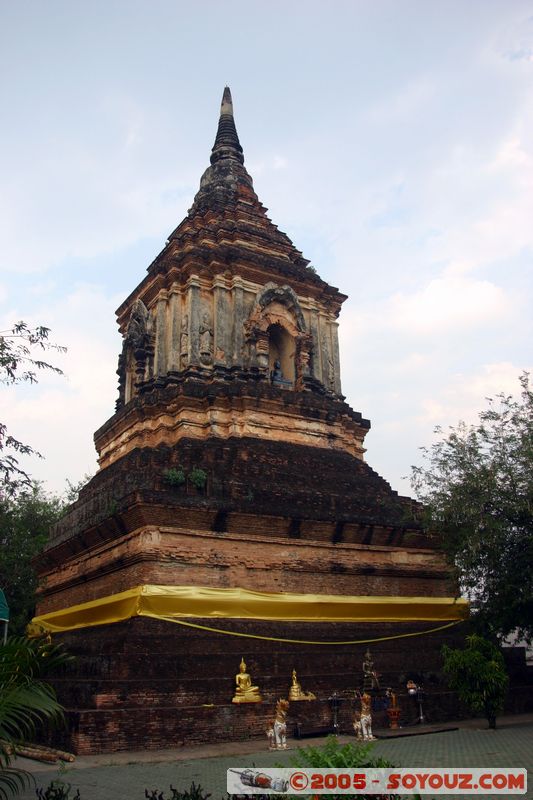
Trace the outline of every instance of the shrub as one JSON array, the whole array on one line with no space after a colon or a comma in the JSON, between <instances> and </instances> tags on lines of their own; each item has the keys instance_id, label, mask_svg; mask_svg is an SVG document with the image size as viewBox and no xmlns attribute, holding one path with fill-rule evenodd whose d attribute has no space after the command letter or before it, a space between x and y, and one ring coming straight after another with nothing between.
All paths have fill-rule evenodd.
<instances>
[{"instance_id":1,"label":"shrub","mask_svg":"<svg viewBox=\"0 0 533 800\"><path fill-rule=\"evenodd\" d=\"M471 635L466 638L466 649L452 649L446 646L441 649L444 659L444 671L448 676L450 688L458 692L460 700L475 712L483 713L488 720L490 728L496 728L496 715L502 711L508 685L508 678L503 657L499 649L490 642L477 635Z\"/></svg>"},{"instance_id":2,"label":"shrub","mask_svg":"<svg viewBox=\"0 0 533 800\"><path fill-rule=\"evenodd\" d=\"M211 797L211 794L204 791L199 784L197 787L193 781L189 789L182 792L180 792L171 785L169 786L172 793L168 800L207 800ZM167 800L162 793L157 790L151 790L145 789L145 797L149 800Z\"/></svg>"},{"instance_id":3,"label":"shrub","mask_svg":"<svg viewBox=\"0 0 533 800\"><path fill-rule=\"evenodd\" d=\"M336 736L330 735L323 746L317 747L310 746L305 748L299 748L294 756L290 760L292 766L303 768L331 769L338 768L389 768L395 766L384 758L370 756L374 744L366 743L350 742L341 746ZM359 800L378 800L386 798L391 800L398 795L370 795L362 794L352 795L344 794L340 795L330 794L326 796L332 800L349 800L349 798L359 798Z\"/></svg>"},{"instance_id":4,"label":"shrub","mask_svg":"<svg viewBox=\"0 0 533 800\"><path fill-rule=\"evenodd\" d=\"M186 474L183 467L179 466L176 468L172 468L165 470L164 475L164 479L166 483L173 487L177 487L181 486L185 483L186 479Z\"/></svg>"},{"instance_id":5,"label":"shrub","mask_svg":"<svg viewBox=\"0 0 533 800\"><path fill-rule=\"evenodd\" d=\"M194 467L189 474L189 479L193 485L197 490L202 490L205 486L207 482L207 474L204 470L200 468Z\"/></svg>"},{"instance_id":6,"label":"shrub","mask_svg":"<svg viewBox=\"0 0 533 800\"><path fill-rule=\"evenodd\" d=\"M79 789L76 790L76 794L71 798L70 794L71 784L67 784L61 780L58 779L51 782L46 789L40 788L36 790L37 797L41 800L81 800Z\"/></svg>"}]
</instances>

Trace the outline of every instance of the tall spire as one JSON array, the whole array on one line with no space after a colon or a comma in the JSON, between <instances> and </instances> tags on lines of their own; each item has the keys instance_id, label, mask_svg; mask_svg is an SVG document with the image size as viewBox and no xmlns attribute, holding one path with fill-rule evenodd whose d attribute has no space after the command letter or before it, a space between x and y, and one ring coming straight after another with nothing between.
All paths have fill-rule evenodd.
<instances>
[{"instance_id":1,"label":"tall spire","mask_svg":"<svg viewBox=\"0 0 533 800\"><path fill-rule=\"evenodd\" d=\"M212 165L221 159L231 158L238 160L241 164L244 163L243 150L240 144L235 125L233 114L233 107L230 89L226 85L222 98L220 115L217 133L210 160Z\"/></svg>"}]
</instances>

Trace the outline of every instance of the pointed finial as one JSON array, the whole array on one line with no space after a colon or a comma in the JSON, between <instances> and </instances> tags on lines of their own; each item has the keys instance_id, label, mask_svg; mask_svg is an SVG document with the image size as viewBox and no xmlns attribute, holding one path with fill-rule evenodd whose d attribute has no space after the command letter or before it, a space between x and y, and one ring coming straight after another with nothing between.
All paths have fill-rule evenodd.
<instances>
[{"instance_id":1,"label":"pointed finial","mask_svg":"<svg viewBox=\"0 0 533 800\"><path fill-rule=\"evenodd\" d=\"M223 95L221 103L221 115L226 114L233 116L233 109L232 98L230 89L227 85L224 89Z\"/></svg>"},{"instance_id":2,"label":"pointed finial","mask_svg":"<svg viewBox=\"0 0 533 800\"><path fill-rule=\"evenodd\" d=\"M229 158L233 159L237 159L240 163L244 162L243 152L240 144L235 125L233 114L233 106L230 88L226 86L223 93L220 115L217 133L214 145L212 149L211 162L213 164L221 159Z\"/></svg>"}]
</instances>

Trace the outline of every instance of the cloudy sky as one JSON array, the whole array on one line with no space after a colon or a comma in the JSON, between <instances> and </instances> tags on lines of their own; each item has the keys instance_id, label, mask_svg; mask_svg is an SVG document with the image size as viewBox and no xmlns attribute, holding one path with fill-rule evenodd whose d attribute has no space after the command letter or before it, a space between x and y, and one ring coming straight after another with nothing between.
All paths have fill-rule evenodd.
<instances>
[{"instance_id":1,"label":"cloudy sky","mask_svg":"<svg viewBox=\"0 0 533 800\"><path fill-rule=\"evenodd\" d=\"M117 0L0 1L1 124L0 129L0 324L4 330L20 319L50 327L54 340L69 347L66 356L51 356L66 376L43 375L39 385L0 389L0 415L12 432L47 457L27 467L53 491L97 469L91 434L113 413L116 396L116 362L121 345L113 311L145 275L145 269L188 209L209 160L224 83L232 88L237 126L255 188L274 222L291 237L323 278L349 295L340 319L343 390L351 406L373 421L367 440L367 461L399 491L408 494L410 464L420 463L419 447L432 442L434 426L474 420L487 395L518 390L517 374L532 366L533 242L533 3L520 0L224 0Z\"/></svg>"}]
</instances>

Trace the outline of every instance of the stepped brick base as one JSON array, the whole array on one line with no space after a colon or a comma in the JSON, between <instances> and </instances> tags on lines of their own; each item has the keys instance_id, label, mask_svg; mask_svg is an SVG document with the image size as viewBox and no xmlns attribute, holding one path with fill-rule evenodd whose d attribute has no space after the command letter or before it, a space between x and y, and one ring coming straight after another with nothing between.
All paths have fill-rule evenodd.
<instances>
[{"instance_id":1,"label":"stepped brick base","mask_svg":"<svg viewBox=\"0 0 533 800\"><path fill-rule=\"evenodd\" d=\"M335 690L343 699L339 715L340 731L351 734L354 708L354 689L362 686L362 661L367 645L299 645L216 634L163 621L136 618L123 623L70 632L57 637L77 659L55 683L61 700L68 709L69 733L61 733L58 742L79 754L174 747L186 744L264 737L278 697L287 697L293 666L304 690L313 692L318 700L294 702L290 704L288 733L292 734L297 722L317 727L332 725L332 715L328 699ZM416 708L403 689L408 678L423 681L429 691L428 708L432 720L442 719L458 715L455 698L445 689L440 672L440 649L443 643L453 644L461 635L461 626L424 636L379 642L370 646L383 689L390 685L398 689L404 719L416 719ZM216 627L269 636L316 640L355 640L431 628L429 624L376 625L233 622L217 621ZM242 655L254 683L260 687L263 704L231 704L236 675ZM375 693L375 725L386 726L386 715L382 703L383 692ZM213 626L213 621L198 621Z\"/></svg>"}]
</instances>

